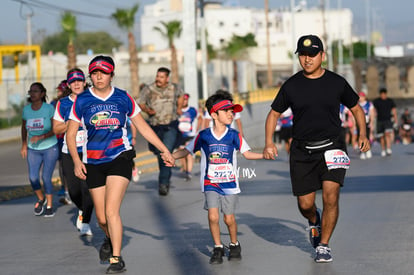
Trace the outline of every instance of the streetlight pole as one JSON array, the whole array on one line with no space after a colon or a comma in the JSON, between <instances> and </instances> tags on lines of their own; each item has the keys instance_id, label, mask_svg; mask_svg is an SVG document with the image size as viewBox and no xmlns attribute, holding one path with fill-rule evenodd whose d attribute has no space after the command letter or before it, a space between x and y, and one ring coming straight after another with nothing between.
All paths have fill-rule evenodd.
<instances>
[{"instance_id":1,"label":"streetlight pole","mask_svg":"<svg viewBox=\"0 0 414 275\"><path fill-rule=\"evenodd\" d=\"M208 97L208 87L207 66L207 48L206 35L206 31L204 13L204 8L205 4L204 0L199 0L200 4L200 34L201 42L202 62L201 66L202 72L202 83L203 95L203 99L207 99Z\"/></svg>"},{"instance_id":2,"label":"streetlight pole","mask_svg":"<svg viewBox=\"0 0 414 275\"><path fill-rule=\"evenodd\" d=\"M367 59L368 61L371 57L371 41L370 28L371 30L370 23L370 0L366 0L366 33L367 37L366 48Z\"/></svg>"},{"instance_id":3,"label":"streetlight pole","mask_svg":"<svg viewBox=\"0 0 414 275\"><path fill-rule=\"evenodd\" d=\"M269 88L273 86L272 68L271 61L270 41L269 24L269 14L268 16L269 10L269 0L265 0L265 13L266 33L266 38L267 58L267 74L268 86Z\"/></svg>"},{"instance_id":4,"label":"streetlight pole","mask_svg":"<svg viewBox=\"0 0 414 275\"><path fill-rule=\"evenodd\" d=\"M199 96L198 92L196 52L196 26L195 22L196 16L195 17L196 6L194 0L183 0L183 33L185 33L184 40L184 48L186 54L184 60L184 85L186 92L190 94L190 106L198 106L198 100Z\"/></svg>"},{"instance_id":5,"label":"streetlight pole","mask_svg":"<svg viewBox=\"0 0 414 275\"><path fill-rule=\"evenodd\" d=\"M291 25L292 43L292 50L293 48L294 49L296 42L296 36L295 31L296 33L295 24L295 0L291 0L290 2L291 10ZM292 74L295 74L297 71L297 61L295 57L294 50L293 49L292 59Z\"/></svg>"}]
</instances>

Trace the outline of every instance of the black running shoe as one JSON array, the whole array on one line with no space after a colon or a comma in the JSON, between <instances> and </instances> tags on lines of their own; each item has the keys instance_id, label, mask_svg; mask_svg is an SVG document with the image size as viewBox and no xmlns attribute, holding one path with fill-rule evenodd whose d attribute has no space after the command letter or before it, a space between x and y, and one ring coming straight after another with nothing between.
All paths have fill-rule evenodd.
<instances>
[{"instance_id":1,"label":"black running shoe","mask_svg":"<svg viewBox=\"0 0 414 275\"><path fill-rule=\"evenodd\" d=\"M234 244L230 243L229 246L229 252L228 259L229 261L234 260L241 260L241 247L239 242L236 243L238 244Z\"/></svg>"},{"instance_id":2,"label":"black running shoe","mask_svg":"<svg viewBox=\"0 0 414 275\"><path fill-rule=\"evenodd\" d=\"M36 202L34 209L34 214L37 216L39 216L43 214L47 201L47 199L45 198L42 200L38 200L38 202Z\"/></svg>"},{"instance_id":3,"label":"black running shoe","mask_svg":"<svg viewBox=\"0 0 414 275\"><path fill-rule=\"evenodd\" d=\"M99 252L99 256L101 261L108 261L110 258L112 254L112 246L110 238L109 239L106 235L103 243L104 244L102 244Z\"/></svg>"},{"instance_id":4,"label":"black running shoe","mask_svg":"<svg viewBox=\"0 0 414 275\"><path fill-rule=\"evenodd\" d=\"M160 184L159 187L159 195L163 196L167 196L169 191L169 186L165 184Z\"/></svg>"},{"instance_id":5,"label":"black running shoe","mask_svg":"<svg viewBox=\"0 0 414 275\"><path fill-rule=\"evenodd\" d=\"M106 273L109 274L121 273L126 271L125 264L121 256L113 256L109 258L110 264L110 265L107 269Z\"/></svg>"},{"instance_id":6,"label":"black running shoe","mask_svg":"<svg viewBox=\"0 0 414 275\"><path fill-rule=\"evenodd\" d=\"M209 263L212 264L221 264L223 263L224 249L223 247L215 247L213 251L213 253L210 259Z\"/></svg>"},{"instance_id":7,"label":"black running shoe","mask_svg":"<svg viewBox=\"0 0 414 275\"><path fill-rule=\"evenodd\" d=\"M311 245L315 248L318 246L321 240L321 210L319 209L317 209L316 214L316 224L313 224L309 222L309 228L308 226L309 234L309 238Z\"/></svg>"}]
</instances>

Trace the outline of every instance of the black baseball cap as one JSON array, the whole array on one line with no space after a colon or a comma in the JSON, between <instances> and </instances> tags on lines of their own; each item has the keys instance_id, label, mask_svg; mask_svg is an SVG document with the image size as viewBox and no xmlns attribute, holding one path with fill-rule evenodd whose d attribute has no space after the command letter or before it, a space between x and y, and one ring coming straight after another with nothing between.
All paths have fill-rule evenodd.
<instances>
[{"instance_id":1,"label":"black baseball cap","mask_svg":"<svg viewBox=\"0 0 414 275\"><path fill-rule=\"evenodd\" d=\"M300 37L297 43L297 48L295 52L296 53L307 53L312 55L316 55L318 53L323 51L323 44L319 37L315 35L305 35L301 37Z\"/></svg>"}]
</instances>

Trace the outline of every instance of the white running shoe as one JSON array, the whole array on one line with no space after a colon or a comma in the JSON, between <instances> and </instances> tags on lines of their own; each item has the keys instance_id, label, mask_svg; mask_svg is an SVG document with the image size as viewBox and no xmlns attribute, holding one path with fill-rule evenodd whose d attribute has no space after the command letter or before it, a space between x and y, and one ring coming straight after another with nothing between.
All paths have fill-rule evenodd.
<instances>
[{"instance_id":1,"label":"white running shoe","mask_svg":"<svg viewBox=\"0 0 414 275\"><path fill-rule=\"evenodd\" d=\"M138 167L133 167L132 172L132 178L133 182L137 183L138 182L140 178L138 169L136 168Z\"/></svg>"},{"instance_id":2,"label":"white running shoe","mask_svg":"<svg viewBox=\"0 0 414 275\"><path fill-rule=\"evenodd\" d=\"M367 158L366 153L362 152L360 154L360 158L361 160L365 160Z\"/></svg>"},{"instance_id":3,"label":"white running shoe","mask_svg":"<svg viewBox=\"0 0 414 275\"><path fill-rule=\"evenodd\" d=\"M386 151L386 152L387 155L391 155L392 153L392 152L391 148L387 148Z\"/></svg>"},{"instance_id":4,"label":"white running shoe","mask_svg":"<svg viewBox=\"0 0 414 275\"><path fill-rule=\"evenodd\" d=\"M372 158L372 154L371 150L368 150L366 153L366 158L368 159Z\"/></svg>"},{"instance_id":5,"label":"white running shoe","mask_svg":"<svg viewBox=\"0 0 414 275\"><path fill-rule=\"evenodd\" d=\"M91 230L90 225L87 223L82 223L81 226L80 232L81 236L92 236L93 234Z\"/></svg>"},{"instance_id":6,"label":"white running shoe","mask_svg":"<svg viewBox=\"0 0 414 275\"><path fill-rule=\"evenodd\" d=\"M81 230L83 218L83 211L81 210L78 211L78 216L76 222L76 226L79 231Z\"/></svg>"},{"instance_id":7,"label":"white running shoe","mask_svg":"<svg viewBox=\"0 0 414 275\"><path fill-rule=\"evenodd\" d=\"M387 155L386 151L382 151L381 153L381 157L385 157Z\"/></svg>"}]
</instances>

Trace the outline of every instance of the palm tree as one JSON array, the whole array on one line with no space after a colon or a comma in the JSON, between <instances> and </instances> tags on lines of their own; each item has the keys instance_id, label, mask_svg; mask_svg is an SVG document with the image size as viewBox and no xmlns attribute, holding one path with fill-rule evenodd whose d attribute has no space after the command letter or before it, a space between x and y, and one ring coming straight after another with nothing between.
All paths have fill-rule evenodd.
<instances>
[{"instance_id":1,"label":"palm tree","mask_svg":"<svg viewBox=\"0 0 414 275\"><path fill-rule=\"evenodd\" d=\"M67 51L67 61L68 59L67 69L69 70L76 67L76 53L74 44L74 40L76 35L76 28L77 22L76 18L71 12L67 11L62 14L61 19L61 24L63 31L68 38Z\"/></svg>"},{"instance_id":2,"label":"palm tree","mask_svg":"<svg viewBox=\"0 0 414 275\"><path fill-rule=\"evenodd\" d=\"M138 55L137 57L138 52L136 46L135 38L133 33L133 29L135 21L135 15L139 8L139 4L135 4L131 9L117 9L111 16L117 23L118 27L122 29L127 31L128 35L128 46L130 59L129 62L130 66L131 82L131 93L134 98L138 98L139 94L139 82Z\"/></svg>"},{"instance_id":3,"label":"palm tree","mask_svg":"<svg viewBox=\"0 0 414 275\"><path fill-rule=\"evenodd\" d=\"M176 48L174 43L174 39L180 37L182 30L182 26L181 21L175 20L169 22L165 22L161 21L160 23L162 24L163 28L161 28L157 26L153 28L153 29L157 31L164 37L168 39L168 43L171 53L171 62L172 82L175 83L179 83L179 77L177 57Z\"/></svg>"},{"instance_id":4,"label":"palm tree","mask_svg":"<svg viewBox=\"0 0 414 275\"><path fill-rule=\"evenodd\" d=\"M232 60L233 64L233 87L235 93L238 93L238 75L237 60L243 59L245 56L248 48L257 46L257 42L255 41L255 37L253 33L249 33L244 36L233 35L231 39L223 49L224 53Z\"/></svg>"}]
</instances>

